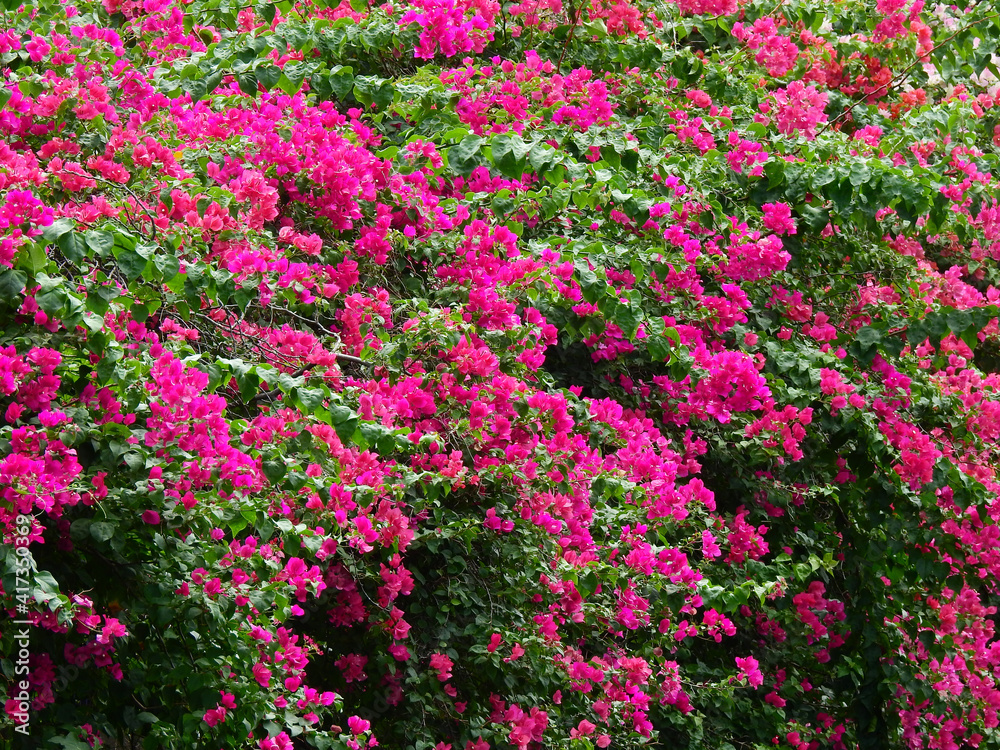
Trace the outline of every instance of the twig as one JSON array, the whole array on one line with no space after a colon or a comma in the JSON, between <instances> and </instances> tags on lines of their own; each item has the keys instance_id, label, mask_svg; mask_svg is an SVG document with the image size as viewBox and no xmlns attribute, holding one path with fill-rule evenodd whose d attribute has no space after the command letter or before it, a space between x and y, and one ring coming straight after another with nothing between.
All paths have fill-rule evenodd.
<instances>
[{"instance_id":1,"label":"twig","mask_svg":"<svg viewBox=\"0 0 1000 750\"><path fill-rule=\"evenodd\" d=\"M371 363L354 356L340 353L336 353L335 357L339 360L350 362L355 364L364 365L370 365Z\"/></svg>"},{"instance_id":2,"label":"twig","mask_svg":"<svg viewBox=\"0 0 1000 750\"><path fill-rule=\"evenodd\" d=\"M579 14L572 1L570 0L569 5L569 18L571 25L568 35L556 67L557 72L561 70L561 66L568 47L572 41L575 29L579 21Z\"/></svg>"},{"instance_id":3,"label":"twig","mask_svg":"<svg viewBox=\"0 0 1000 750\"><path fill-rule=\"evenodd\" d=\"M152 235L151 239L155 241L157 237L156 226L155 221L152 215L134 191L128 185L121 183L117 183L95 175L88 175L89 178L123 189L131 195L135 201L137 206L143 210L150 222Z\"/></svg>"}]
</instances>

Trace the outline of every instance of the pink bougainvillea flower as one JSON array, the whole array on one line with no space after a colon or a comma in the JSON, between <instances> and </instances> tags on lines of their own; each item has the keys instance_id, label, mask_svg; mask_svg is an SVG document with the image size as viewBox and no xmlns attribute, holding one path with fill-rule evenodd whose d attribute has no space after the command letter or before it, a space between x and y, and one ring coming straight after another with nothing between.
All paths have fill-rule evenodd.
<instances>
[{"instance_id":1,"label":"pink bougainvillea flower","mask_svg":"<svg viewBox=\"0 0 1000 750\"><path fill-rule=\"evenodd\" d=\"M745 657L736 657L736 662L737 666L740 670L739 679L746 679L751 686L757 688L763 684L763 676L759 668L759 664L755 658L751 656Z\"/></svg>"}]
</instances>

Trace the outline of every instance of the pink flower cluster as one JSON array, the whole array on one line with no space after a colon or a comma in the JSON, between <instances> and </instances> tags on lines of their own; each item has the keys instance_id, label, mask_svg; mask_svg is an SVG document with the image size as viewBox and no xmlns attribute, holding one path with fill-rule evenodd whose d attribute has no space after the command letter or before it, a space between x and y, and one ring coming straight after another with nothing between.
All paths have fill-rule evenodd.
<instances>
[{"instance_id":1,"label":"pink flower cluster","mask_svg":"<svg viewBox=\"0 0 1000 750\"><path fill-rule=\"evenodd\" d=\"M827 122L825 111L829 96L814 85L807 86L800 81L791 81L785 88L773 91L769 98L760 104L760 111L772 117L779 131L789 137L801 135L809 141L815 138L818 126Z\"/></svg>"},{"instance_id":2,"label":"pink flower cluster","mask_svg":"<svg viewBox=\"0 0 1000 750\"><path fill-rule=\"evenodd\" d=\"M495 0L414 0L411 8L405 10L398 23L404 26L415 23L421 27L420 42L414 50L414 56L423 59L433 59L438 52L445 57L452 57L464 53L472 52L481 53L487 41L492 41L494 20L501 6Z\"/></svg>"},{"instance_id":3,"label":"pink flower cluster","mask_svg":"<svg viewBox=\"0 0 1000 750\"><path fill-rule=\"evenodd\" d=\"M734 24L732 30L733 36L746 44L749 49L756 50L755 58L757 63L765 67L771 76L782 77L794 68L801 52L794 42L787 36L780 34L773 18L766 17L755 20L752 26L748 27L741 22Z\"/></svg>"}]
</instances>

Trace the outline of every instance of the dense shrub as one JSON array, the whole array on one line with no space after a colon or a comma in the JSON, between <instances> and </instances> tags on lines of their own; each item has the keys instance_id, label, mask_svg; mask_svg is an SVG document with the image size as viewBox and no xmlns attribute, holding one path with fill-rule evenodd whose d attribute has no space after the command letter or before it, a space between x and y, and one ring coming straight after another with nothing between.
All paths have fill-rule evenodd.
<instances>
[{"instance_id":1,"label":"dense shrub","mask_svg":"<svg viewBox=\"0 0 1000 750\"><path fill-rule=\"evenodd\" d=\"M990 2L763 0L406 0L374 6L362 1L107 0L12 7L8 0L0 40L0 476L5 623L0 628L8 701L0 733L29 747L518 749L997 747L1000 651L994 628L1000 567L1000 459L998 123L995 52L999 15Z\"/></svg>"}]
</instances>

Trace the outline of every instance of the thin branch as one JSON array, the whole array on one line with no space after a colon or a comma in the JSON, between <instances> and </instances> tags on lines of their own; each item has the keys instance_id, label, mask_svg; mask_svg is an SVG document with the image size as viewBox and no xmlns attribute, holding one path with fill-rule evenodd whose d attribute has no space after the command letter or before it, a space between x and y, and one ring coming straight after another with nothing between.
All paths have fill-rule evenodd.
<instances>
[{"instance_id":1,"label":"thin branch","mask_svg":"<svg viewBox=\"0 0 1000 750\"><path fill-rule=\"evenodd\" d=\"M95 175L86 175L91 179L102 182L113 186L122 188L132 196L135 201L137 206L145 213L151 224L151 230L152 234L151 239L155 241L157 237L156 225L154 218L148 209L143 203L138 196L128 185L121 183L117 183Z\"/></svg>"},{"instance_id":2,"label":"thin branch","mask_svg":"<svg viewBox=\"0 0 1000 750\"><path fill-rule=\"evenodd\" d=\"M360 365L371 365L372 363L366 361L358 357L350 355L340 353L336 353L335 356L338 360L345 361Z\"/></svg>"},{"instance_id":3,"label":"thin branch","mask_svg":"<svg viewBox=\"0 0 1000 750\"><path fill-rule=\"evenodd\" d=\"M571 0L569 1L569 18L571 25L566 41L556 66L556 72L561 71L561 66L567 50L573 38L576 27L579 22L579 13Z\"/></svg>"}]
</instances>

